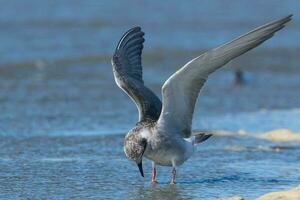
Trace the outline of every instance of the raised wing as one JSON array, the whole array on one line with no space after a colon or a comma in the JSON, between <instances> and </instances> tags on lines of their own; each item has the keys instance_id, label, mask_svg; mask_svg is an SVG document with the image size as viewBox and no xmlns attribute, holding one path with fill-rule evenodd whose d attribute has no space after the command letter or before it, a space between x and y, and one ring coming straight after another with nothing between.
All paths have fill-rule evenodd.
<instances>
[{"instance_id":1,"label":"raised wing","mask_svg":"<svg viewBox=\"0 0 300 200\"><path fill-rule=\"evenodd\" d=\"M275 32L276 32L283 28L286 23L291 20L291 15L286 17L259 27L221 46L211 50L190 61L184 66L170 77L164 84L162 88L163 104L162 112L158 121L158 126L162 126L166 130L179 131L183 137L190 137L191 133L192 120L195 104L200 90L211 73L220 68L233 59L254 48L273 36Z\"/></svg>"},{"instance_id":2,"label":"raised wing","mask_svg":"<svg viewBox=\"0 0 300 200\"><path fill-rule=\"evenodd\" d=\"M143 39L144 34L139 27L135 27L126 32L121 39L118 44L114 55L112 59L112 63L115 80L117 84L135 103L138 109L139 113L139 121L145 121L146 119L157 120L160 114L162 105L160 99L149 89L145 86L142 77L141 55L143 47L144 37Z\"/></svg>"}]
</instances>

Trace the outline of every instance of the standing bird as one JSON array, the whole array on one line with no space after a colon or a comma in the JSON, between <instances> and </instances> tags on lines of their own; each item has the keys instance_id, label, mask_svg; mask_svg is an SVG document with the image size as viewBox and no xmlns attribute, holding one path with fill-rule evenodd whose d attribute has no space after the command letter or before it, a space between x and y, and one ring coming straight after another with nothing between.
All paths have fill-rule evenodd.
<instances>
[{"instance_id":1,"label":"standing bird","mask_svg":"<svg viewBox=\"0 0 300 200\"><path fill-rule=\"evenodd\" d=\"M286 23L291 20L292 14L286 17L259 27L225 44L206 52L190 61L175 73L166 81L162 87L162 101L149 89L144 84L142 76L141 54L143 49L144 35L140 27L135 27L126 32L121 39L118 44L112 59L113 72L116 83L135 103L139 112L139 120L134 128L129 131L126 136L124 142L124 150L127 157L136 163L142 176L144 177L142 165L142 160L144 156L152 161L152 183L156 183L156 164L164 166L172 166L171 184L175 184L176 167L182 164L192 156L196 145L204 141L209 138L212 134L200 133L192 136L192 120L195 104L200 90L211 73L220 68L233 59L256 47L273 36L278 31L284 27Z\"/></svg>"}]
</instances>

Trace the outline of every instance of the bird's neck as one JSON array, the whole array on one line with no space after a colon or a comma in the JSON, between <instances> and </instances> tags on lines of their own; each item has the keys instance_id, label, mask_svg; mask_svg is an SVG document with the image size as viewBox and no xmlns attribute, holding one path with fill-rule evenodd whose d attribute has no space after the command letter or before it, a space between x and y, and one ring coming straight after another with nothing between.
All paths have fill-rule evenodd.
<instances>
[{"instance_id":1,"label":"bird's neck","mask_svg":"<svg viewBox=\"0 0 300 200\"><path fill-rule=\"evenodd\" d=\"M151 129L149 127L145 127L141 129L140 132L141 137L148 140L152 135L153 134Z\"/></svg>"}]
</instances>

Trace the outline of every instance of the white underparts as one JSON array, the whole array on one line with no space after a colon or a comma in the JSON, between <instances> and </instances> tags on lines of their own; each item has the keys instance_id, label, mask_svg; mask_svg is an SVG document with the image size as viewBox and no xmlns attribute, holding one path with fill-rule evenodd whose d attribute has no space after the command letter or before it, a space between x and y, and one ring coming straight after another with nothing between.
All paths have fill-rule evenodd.
<instances>
[{"instance_id":1,"label":"white underparts","mask_svg":"<svg viewBox=\"0 0 300 200\"><path fill-rule=\"evenodd\" d=\"M151 135L150 131L148 130L150 129L145 128L143 129L142 129L140 133L142 137L142 138L146 138L146 139L150 137Z\"/></svg>"}]
</instances>

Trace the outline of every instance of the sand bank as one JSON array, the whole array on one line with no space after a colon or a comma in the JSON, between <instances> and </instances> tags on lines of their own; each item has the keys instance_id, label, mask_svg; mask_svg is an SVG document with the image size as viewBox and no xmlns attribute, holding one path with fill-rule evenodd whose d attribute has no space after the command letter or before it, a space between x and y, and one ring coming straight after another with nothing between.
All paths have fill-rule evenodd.
<instances>
[{"instance_id":1,"label":"sand bank","mask_svg":"<svg viewBox=\"0 0 300 200\"><path fill-rule=\"evenodd\" d=\"M264 195L259 197L258 200L300 200L300 185L296 187L288 190L274 192L268 193Z\"/></svg>"},{"instance_id":2,"label":"sand bank","mask_svg":"<svg viewBox=\"0 0 300 200\"><path fill-rule=\"evenodd\" d=\"M258 136L257 137L261 139L270 140L268 141L285 142L296 142L294 141L300 142L300 133L292 132L291 130L285 129L279 129L277 130L271 131Z\"/></svg>"}]
</instances>

